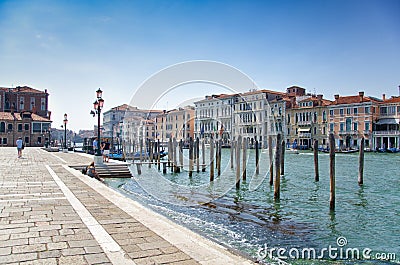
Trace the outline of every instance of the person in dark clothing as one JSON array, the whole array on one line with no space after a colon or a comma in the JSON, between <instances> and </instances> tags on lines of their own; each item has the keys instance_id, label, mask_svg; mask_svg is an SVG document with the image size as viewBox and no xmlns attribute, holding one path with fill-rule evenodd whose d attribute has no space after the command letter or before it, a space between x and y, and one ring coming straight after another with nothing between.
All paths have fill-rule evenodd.
<instances>
[{"instance_id":1,"label":"person in dark clothing","mask_svg":"<svg viewBox=\"0 0 400 265\"><path fill-rule=\"evenodd\" d=\"M96 172L94 162L91 163L91 164L82 170L82 173L87 174L87 175L96 179L100 181L103 181L100 178L98 173Z\"/></svg>"}]
</instances>

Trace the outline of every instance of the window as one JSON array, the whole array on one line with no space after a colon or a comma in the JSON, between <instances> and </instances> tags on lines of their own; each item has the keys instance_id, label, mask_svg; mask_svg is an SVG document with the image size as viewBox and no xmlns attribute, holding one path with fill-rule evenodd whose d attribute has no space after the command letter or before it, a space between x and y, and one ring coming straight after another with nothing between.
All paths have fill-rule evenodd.
<instances>
[{"instance_id":1,"label":"window","mask_svg":"<svg viewBox=\"0 0 400 265\"><path fill-rule=\"evenodd\" d=\"M35 106L35 99L36 98L32 97L30 99L30 110L34 110L33 109Z\"/></svg>"},{"instance_id":2,"label":"window","mask_svg":"<svg viewBox=\"0 0 400 265\"><path fill-rule=\"evenodd\" d=\"M41 110L44 111L46 110L46 99L45 98L41 98Z\"/></svg>"},{"instance_id":3,"label":"window","mask_svg":"<svg viewBox=\"0 0 400 265\"><path fill-rule=\"evenodd\" d=\"M23 110L24 110L24 97L20 97L20 102L19 102L20 104L20 108L18 109Z\"/></svg>"},{"instance_id":4,"label":"window","mask_svg":"<svg viewBox=\"0 0 400 265\"><path fill-rule=\"evenodd\" d=\"M358 108L354 108L353 111L354 115L357 115L358 113Z\"/></svg>"},{"instance_id":5,"label":"window","mask_svg":"<svg viewBox=\"0 0 400 265\"><path fill-rule=\"evenodd\" d=\"M344 123L340 123L340 131L344 131Z\"/></svg>"},{"instance_id":6,"label":"window","mask_svg":"<svg viewBox=\"0 0 400 265\"><path fill-rule=\"evenodd\" d=\"M318 128L314 127L314 135L318 134L317 133L317 129Z\"/></svg>"},{"instance_id":7,"label":"window","mask_svg":"<svg viewBox=\"0 0 400 265\"><path fill-rule=\"evenodd\" d=\"M5 122L0 122L0 132L5 132Z\"/></svg>"},{"instance_id":8,"label":"window","mask_svg":"<svg viewBox=\"0 0 400 265\"><path fill-rule=\"evenodd\" d=\"M29 129L29 124L24 124L24 127L27 132Z\"/></svg>"},{"instance_id":9,"label":"window","mask_svg":"<svg viewBox=\"0 0 400 265\"><path fill-rule=\"evenodd\" d=\"M12 131L13 129L13 125L12 124L8 124L7 128L8 126L7 130L8 128L8 131Z\"/></svg>"},{"instance_id":10,"label":"window","mask_svg":"<svg viewBox=\"0 0 400 265\"><path fill-rule=\"evenodd\" d=\"M369 122L365 122L365 130L368 131L370 130L370 123Z\"/></svg>"},{"instance_id":11,"label":"window","mask_svg":"<svg viewBox=\"0 0 400 265\"><path fill-rule=\"evenodd\" d=\"M330 123L329 128L330 132L333 132L334 130L334 124L332 123Z\"/></svg>"},{"instance_id":12,"label":"window","mask_svg":"<svg viewBox=\"0 0 400 265\"><path fill-rule=\"evenodd\" d=\"M356 132L358 129L358 123L356 122L355 123L354 121L353 128Z\"/></svg>"},{"instance_id":13,"label":"window","mask_svg":"<svg viewBox=\"0 0 400 265\"><path fill-rule=\"evenodd\" d=\"M23 128L22 124L18 124L18 131L21 132Z\"/></svg>"},{"instance_id":14,"label":"window","mask_svg":"<svg viewBox=\"0 0 400 265\"><path fill-rule=\"evenodd\" d=\"M331 116L334 116L334 110L332 108L329 112L330 117Z\"/></svg>"},{"instance_id":15,"label":"window","mask_svg":"<svg viewBox=\"0 0 400 265\"><path fill-rule=\"evenodd\" d=\"M351 108L347 108L346 110L346 114L349 115L351 114Z\"/></svg>"},{"instance_id":16,"label":"window","mask_svg":"<svg viewBox=\"0 0 400 265\"><path fill-rule=\"evenodd\" d=\"M317 122L317 112L314 112L314 122Z\"/></svg>"},{"instance_id":17,"label":"window","mask_svg":"<svg viewBox=\"0 0 400 265\"><path fill-rule=\"evenodd\" d=\"M2 144L5 145L7 145L7 138L3 138L2 140Z\"/></svg>"},{"instance_id":18,"label":"window","mask_svg":"<svg viewBox=\"0 0 400 265\"><path fill-rule=\"evenodd\" d=\"M347 118L346 121L346 131L351 131L351 122L352 122L350 118Z\"/></svg>"},{"instance_id":19,"label":"window","mask_svg":"<svg viewBox=\"0 0 400 265\"><path fill-rule=\"evenodd\" d=\"M25 137L24 139L25 143L29 143L29 137Z\"/></svg>"},{"instance_id":20,"label":"window","mask_svg":"<svg viewBox=\"0 0 400 265\"><path fill-rule=\"evenodd\" d=\"M323 121L325 122L327 119L326 115L326 111L323 111Z\"/></svg>"},{"instance_id":21,"label":"window","mask_svg":"<svg viewBox=\"0 0 400 265\"><path fill-rule=\"evenodd\" d=\"M341 108L339 111L340 116L343 116L344 112L343 108L342 110Z\"/></svg>"},{"instance_id":22,"label":"window","mask_svg":"<svg viewBox=\"0 0 400 265\"><path fill-rule=\"evenodd\" d=\"M42 137L39 136L37 139L37 143L40 144L42 143Z\"/></svg>"},{"instance_id":23,"label":"window","mask_svg":"<svg viewBox=\"0 0 400 265\"><path fill-rule=\"evenodd\" d=\"M365 107L365 114L369 114L370 112L370 107Z\"/></svg>"},{"instance_id":24,"label":"window","mask_svg":"<svg viewBox=\"0 0 400 265\"><path fill-rule=\"evenodd\" d=\"M41 130L41 123L34 123L32 124L33 130L34 134L35 133L39 132L40 134Z\"/></svg>"}]
</instances>

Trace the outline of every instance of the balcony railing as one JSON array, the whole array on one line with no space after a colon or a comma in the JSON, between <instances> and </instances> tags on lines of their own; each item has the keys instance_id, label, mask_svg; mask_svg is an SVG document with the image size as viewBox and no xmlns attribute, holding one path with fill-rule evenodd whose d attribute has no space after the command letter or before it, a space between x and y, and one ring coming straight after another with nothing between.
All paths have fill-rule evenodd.
<instances>
[{"instance_id":1,"label":"balcony railing","mask_svg":"<svg viewBox=\"0 0 400 265\"><path fill-rule=\"evenodd\" d=\"M395 136L400 135L400 131L398 130L388 130L386 131L374 131L373 134L376 135L391 135Z\"/></svg>"},{"instance_id":2,"label":"balcony railing","mask_svg":"<svg viewBox=\"0 0 400 265\"><path fill-rule=\"evenodd\" d=\"M368 130L365 130L363 131L364 135L371 135L372 133L372 132Z\"/></svg>"},{"instance_id":3,"label":"balcony railing","mask_svg":"<svg viewBox=\"0 0 400 265\"><path fill-rule=\"evenodd\" d=\"M347 131L339 131L339 135L354 135L360 133L356 130L351 130Z\"/></svg>"},{"instance_id":4,"label":"balcony railing","mask_svg":"<svg viewBox=\"0 0 400 265\"><path fill-rule=\"evenodd\" d=\"M305 125L311 125L312 121L298 121L298 123L296 123L300 126Z\"/></svg>"},{"instance_id":5,"label":"balcony railing","mask_svg":"<svg viewBox=\"0 0 400 265\"><path fill-rule=\"evenodd\" d=\"M299 133L298 136L300 138L311 138L311 133Z\"/></svg>"}]
</instances>

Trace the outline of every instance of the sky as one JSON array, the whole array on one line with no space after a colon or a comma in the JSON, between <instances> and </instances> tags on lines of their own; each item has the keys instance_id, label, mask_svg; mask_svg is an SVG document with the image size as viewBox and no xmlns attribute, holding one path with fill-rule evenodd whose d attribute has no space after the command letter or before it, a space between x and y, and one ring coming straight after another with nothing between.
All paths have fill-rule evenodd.
<instances>
[{"instance_id":1,"label":"sky","mask_svg":"<svg viewBox=\"0 0 400 265\"><path fill-rule=\"evenodd\" d=\"M89 114L95 100L95 91L101 87L105 103L104 110L129 102L137 88L150 77L164 68L187 61L200 60L216 61L235 67L250 77L260 88L283 91L289 86L296 85L306 88L308 92L323 94L325 98L332 99L334 94L349 95L364 91L366 95L381 97L383 93L387 95L398 95L400 82L400 0L354 0L242 1L238 0L190 1L131 1L125 0L105 1L20 0L0 1L0 87L28 86L41 90L47 89L49 93L49 109L52 113L53 127L59 128L62 123L64 113L68 114L68 129L92 129L97 120ZM168 95L158 103L157 107L170 109L190 98L202 97L207 94L224 92L221 87L203 85L204 90L197 86L188 85L180 87L182 93Z\"/></svg>"}]
</instances>

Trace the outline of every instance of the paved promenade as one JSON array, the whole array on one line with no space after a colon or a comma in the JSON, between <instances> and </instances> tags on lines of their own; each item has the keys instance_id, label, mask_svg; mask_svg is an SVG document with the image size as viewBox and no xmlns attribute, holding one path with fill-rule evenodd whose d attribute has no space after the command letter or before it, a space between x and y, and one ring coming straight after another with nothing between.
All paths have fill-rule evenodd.
<instances>
[{"instance_id":1,"label":"paved promenade","mask_svg":"<svg viewBox=\"0 0 400 265\"><path fill-rule=\"evenodd\" d=\"M240 256L233 254L223 247L192 232L178 225L114 191L103 184L68 167L68 165L89 164L92 158L84 154L72 153L49 153L38 148L26 148L23 153L23 158L18 159L16 148L1 147L0 152L0 264L161 264L252 264L252 262Z\"/></svg>"}]
</instances>

